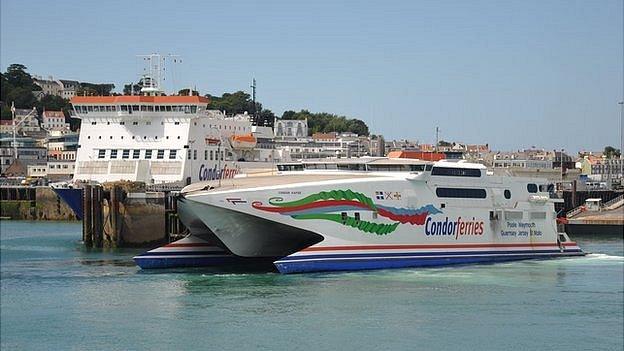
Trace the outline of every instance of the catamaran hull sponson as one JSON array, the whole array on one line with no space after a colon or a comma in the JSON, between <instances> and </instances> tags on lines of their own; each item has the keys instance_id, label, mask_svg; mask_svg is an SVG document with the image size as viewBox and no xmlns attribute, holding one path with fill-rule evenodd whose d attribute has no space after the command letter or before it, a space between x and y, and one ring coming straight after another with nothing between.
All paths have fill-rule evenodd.
<instances>
[{"instance_id":1,"label":"catamaran hull sponson","mask_svg":"<svg viewBox=\"0 0 624 351\"><path fill-rule=\"evenodd\" d=\"M201 221L227 250L238 256L253 258L266 258L273 257L277 259L291 254L322 241L323 236L313 232L255 216L191 200L183 197L178 200L182 207L181 212L187 212L179 216L184 224L188 223L198 230L197 218Z\"/></svg>"}]
</instances>

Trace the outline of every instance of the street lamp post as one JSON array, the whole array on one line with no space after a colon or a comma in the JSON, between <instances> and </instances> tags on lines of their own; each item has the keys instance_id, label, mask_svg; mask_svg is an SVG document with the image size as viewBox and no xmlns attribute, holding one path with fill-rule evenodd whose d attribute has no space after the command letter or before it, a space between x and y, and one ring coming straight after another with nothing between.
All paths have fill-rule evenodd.
<instances>
[{"instance_id":1,"label":"street lamp post","mask_svg":"<svg viewBox=\"0 0 624 351\"><path fill-rule=\"evenodd\" d=\"M617 102L620 106L620 160L620 184L624 186L624 101Z\"/></svg>"}]
</instances>

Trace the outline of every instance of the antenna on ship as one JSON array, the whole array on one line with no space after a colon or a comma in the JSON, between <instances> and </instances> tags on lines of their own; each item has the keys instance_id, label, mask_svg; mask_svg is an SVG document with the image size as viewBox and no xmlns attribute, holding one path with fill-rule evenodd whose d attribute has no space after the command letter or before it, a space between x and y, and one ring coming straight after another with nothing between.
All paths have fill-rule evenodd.
<instances>
[{"instance_id":1,"label":"antenna on ship","mask_svg":"<svg viewBox=\"0 0 624 351\"><path fill-rule=\"evenodd\" d=\"M165 56L155 53L147 55L137 55L137 57L142 57L145 64L144 72L141 77L142 87L140 93L147 96L155 96L164 94L164 87L163 82L165 79L165 62L167 58L172 59L174 63L181 62L178 55L174 55L170 54ZM175 79L173 79L173 83L175 84Z\"/></svg>"},{"instance_id":2,"label":"antenna on ship","mask_svg":"<svg viewBox=\"0 0 624 351\"><path fill-rule=\"evenodd\" d=\"M141 78L143 85L140 91L143 95L150 96L155 96L164 94L161 88L162 78L162 72L163 62L160 54L153 53L148 55L138 55L138 57L142 57L144 62L146 66L144 73Z\"/></svg>"}]
</instances>

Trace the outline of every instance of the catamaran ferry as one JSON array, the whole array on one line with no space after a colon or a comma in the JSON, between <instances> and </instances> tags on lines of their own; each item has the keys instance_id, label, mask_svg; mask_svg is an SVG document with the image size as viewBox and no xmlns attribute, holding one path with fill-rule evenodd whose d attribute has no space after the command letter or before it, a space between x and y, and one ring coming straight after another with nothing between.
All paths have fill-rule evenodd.
<instances>
[{"instance_id":1,"label":"catamaran ferry","mask_svg":"<svg viewBox=\"0 0 624 351\"><path fill-rule=\"evenodd\" d=\"M231 264L238 261L263 263L270 262L282 273L430 266L584 255L583 251L564 233L557 230L555 210L544 181L538 179L491 175L483 165L464 162L370 159L282 164L278 176L238 177L219 184L212 182L201 182L185 187L178 202L179 216L192 233L187 238L135 257L137 264L143 268L157 268L175 266Z\"/></svg>"}]
</instances>

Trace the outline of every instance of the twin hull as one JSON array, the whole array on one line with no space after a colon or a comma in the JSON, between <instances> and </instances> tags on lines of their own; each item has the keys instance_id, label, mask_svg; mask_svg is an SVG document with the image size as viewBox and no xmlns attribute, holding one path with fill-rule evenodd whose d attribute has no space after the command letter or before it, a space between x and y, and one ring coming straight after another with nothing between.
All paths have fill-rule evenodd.
<instances>
[{"instance_id":1,"label":"twin hull","mask_svg":"<svg viewBox=\"0 0 624 351\"><path fill-rule=\"evenodd\" d=\"M525 183L500 181L486 187L487 197L481 198L437 197L436 188L444 184L429 180L410 180L403 177L362 177L357 179L308 182L249 188L226 187L186 194L179 202L180 219L190 228L192 235L214 243L233 257L260 262L272 261L281 273L316 271L371 269L499 261L560 256L583 255L582 250L564 234L557 234L553 204L547 201L531 201ZM511 190L511 198L503 196L504 190Z\"/></svg>"}]
</instances>

